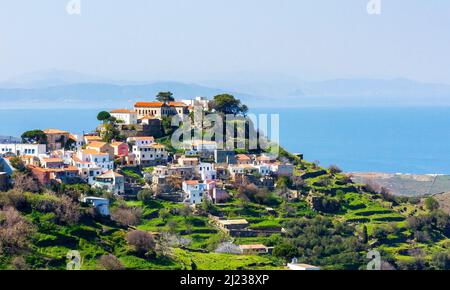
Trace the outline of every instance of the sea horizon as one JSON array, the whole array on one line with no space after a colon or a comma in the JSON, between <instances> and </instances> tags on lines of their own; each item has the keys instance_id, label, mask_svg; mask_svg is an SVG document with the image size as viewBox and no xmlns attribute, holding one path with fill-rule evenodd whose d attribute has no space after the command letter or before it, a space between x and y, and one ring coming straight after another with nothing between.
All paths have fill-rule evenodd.
<instances>
[{"instance_id":1,"label":"sea horizon","mask_svg":"<svg viewBox=\"0 0 450 290\"><path fill-rule=\"evenodd\" d=\"M252 108L251 113L280 114L280 145L291 152L304 154L304 158L309 161L318 161L321 166L337 165L346 172L370 172L412 174L450 174L450 158L446 146L450 141L450 121L447 117L450 113L450 107L326 107L274 108ZM0 125L0 136L8 136L19 137L25 130L52 128L64 129L76 134L92 132L99 123L95 117L100 110L108 110L113 108L65 109L55 109L20 109L8 110L0 109L0 124L8 124L8 126Z\"/></svg>"}]
</instances>

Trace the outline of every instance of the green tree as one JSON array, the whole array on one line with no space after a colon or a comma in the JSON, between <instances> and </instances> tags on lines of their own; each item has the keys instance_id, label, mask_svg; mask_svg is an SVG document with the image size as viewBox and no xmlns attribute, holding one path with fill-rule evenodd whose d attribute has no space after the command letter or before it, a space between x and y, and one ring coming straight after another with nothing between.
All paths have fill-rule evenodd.
<instances>
[{"instance_id":1,"label":"green tree","mask_svg":"<svg viewBox=\"0 0 450 290\"><path fill-rule=\"evenodd\" d=\"M26 167L24 163L21 159L20 157L15 156L10 159L10 163L13 168L21 172L24 172L26 169Z\"/></svg>"},{"instance_id":2,"label":"green tree","mask_svg":"<svg viewBox=\"0 0 450 290\"><path fill-rule=\"evenodd\" d=\"M170 217L171 215L169 210L167 209L161 209L159 212L159 217L164 221L162 222L167 222L167 221Z\"/></svg>"},{"instance_id":3,"label":"green tree","mask_svg":"<svg viewBox=\"0 0 450 290\"><path fill-rule=\"evenodd\" d=\"M174 101L173 94L169 91L165 92L159 92L156 97L156 98L158 101L167 103L168 102Z\"/></svg>"},{"instance_id":4,"label":"green tree","mask_svg":"<svg viewBox=\"0 0 450 290\"><path fill-rule=\"evenodd\" d=\"M342 172L342 171L338 166L334 165L330 165L329 167L329 171L331 175L335 175Z\"/></svg>"},{"instance_id":5,"label":"green tree","mask_svg":"<svg viewBox=\"0 0 450 290\"><path fill-rule=\"evenodd\" d=\"M139 192L137 195L137 199L141 201L145 204L149 204L153 199L153 194L152 190L148 189L144 189L140 191Z\"/></svg>"},{"instance_id":6,"label":"green tree","mask_svg":"<svg viewBox=\"0 0 450 290\"><path fill-rule=\"evenodd\" d=\"M21 136L23 142L25 143L29 143L46 144L47 142L47 137L45 133L41 130L37 129L33 130L32 130L24 132Z\"/></svg>"},{"instance_id":7,"label":"green tree","mask_svg":"<svg viewBox=\"0 0 450 290\"><path fill-rule=\"evenodd\" d=\"M241 101L233 96L229 94L223 94L215 96L212 102L212 108L216 110L218 112L225 114L231 114L236 115L241 113L245 115L248 111L248 107L245 105L241 104Z\"/></svg>"},{"instance_id":8,"label":"green tree","mask_svg":"<svg viewBox=\"0 0 450 290\"><path fill-rule=\"evenodd\" d=\"M437 201L432 197L427 197L425 200L425 207L430 211L437 210L439 207L439 202Z\"/></svg>"},{"instance_id":9,"label":"green tree","mask_svg":"<svg viewBox=\"0 0 450 290\"><path fill-rule=\"evenodd\" d=\"M388 234L388 233L385 227L381 226L378 226L374 228L372 234L373 237L381 241L387 238Z\"/></svg>"},{"instance_id":10,"label":"green tree","mask_svg":"<svg viewBox=\"0 0 450 290\"><path fill-rule=\"evenodd\" d=\"M161 123L164 133L165 136L171 135L174 131L175 129L176 128L172 127L171 121L172 123L172 118L167 116L163 116L161 120Z\"/></svg>"},{"instance_id":11,"label":"green tree","mask_svg":"<svg viewBox=\"0 0 450 290\"><path fill-rule=\"evenodd\" d=\"M100 132L100 135L103 141L109 143L114 140L119 140L123 139L123 136L121 136L120 132L113 123L106 123L102 125L104 126L103 127Z\"/></svg>"},{"instance_id":12,"label":"green tree","mask_svg":"<svg viewBox=\"0 0 450 290\"><path fill-rule=\"evenodd\" d=\"M74 142L76 141L72 139L68 139L64 144L64 149L67 150L71 150L75 149L76 142Z\"/></svg>"},{"instance_id":13,"label":"green tree","mask_svg":"<svg viewBox=\"0 0 450 290\"><path fill-rule=\"evenodd\" d=\"M100 111L102 112L99 112L97 116L97 120L104 122L104 123L110 119L111 117L110 113L105 111Z\"/></svg>"},{"instance_id":14,"label":"green tree","mask_svg":"<svg viewBox=\"0 0 450 290\"><path fill-rule=\"evenodd\" d=\"M200 208L202 212L206 214L210 214L215 215L219 213L219 210L209 199L205 198L203 200Z\"/></svg>"},{"instance_id":15,"label":"green tree","mask_svg":"<svg viewBox=\"0 0 450 290\"><path fill-rule=\"evenodd\" d=\"M276 246L275 247L273 251L273 255L276 257L284 258L288 260L289 259L291 259L298 255L298 252L296 247L288 243L284 242Z\"/></svg>"},{"instance_id":16,"label":"green tree","mask_svg":"<svg viewBox=\"0 0 450 290\"><path fill-rule=\"evenodd\" d=\"M365 244L367 244L368 240L368 230L366 225L363 226L362 238L362 242Z\"/></svg>"}]
</instances>

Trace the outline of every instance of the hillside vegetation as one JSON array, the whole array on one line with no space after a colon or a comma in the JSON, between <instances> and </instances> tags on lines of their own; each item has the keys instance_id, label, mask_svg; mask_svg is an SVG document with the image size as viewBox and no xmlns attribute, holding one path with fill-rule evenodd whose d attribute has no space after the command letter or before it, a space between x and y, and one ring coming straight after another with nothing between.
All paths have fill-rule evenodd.
<instances>
[{"instance_id":1,"label":"hillside vegetation","mask_svg":"<svg viewBox=\"0 0 450 290\"><path fill-rule=\"evenodd\" d=\"M450 243L449 236L449 217L437 207L428 208L426 204L412 203L406 198L393 197L383 193L375 193L365 186L354 184L334 167L326 170L312 163L303 162L290 155L296 165L296 175L292 178L280 178L273 192L256 192L243 188L236 191L233 198L225 204L216 205L205 203L194 212L183 204L160 200L150 197L135 201L126 201L83 186L65 186L57 188L27 188L26 179L10 191L0 193L0 229L13 225L15 230L7 233L0 231L0 268L65 269L68 261L66 255L71 250L78 250L82 257L82 269L102 269L116 267L130 269L284 269L285 262L296 256L302 262L318 265L325 269L363 269L367 262L365 255L369 249L381 250L384 267L402 269L417 269L448 268ZM231 238L211 223L208 217L210 213L230 218L246 218L251 229L285 228L285 233L264 236ZM229 241L240 244L260 243L274 247L272 254L256 255L240 255L214 252L219 244ZM87 192L92 195L107 196L113 200L111 219L100 218L88 207L78 202L78 195ZM132 232L145 233L151 242L141 250L127 237ZM318 201L311 203L311 196L316 196ZM269 213L265 208L270 206L275 212Z\"/></svg>"}]
</instances>

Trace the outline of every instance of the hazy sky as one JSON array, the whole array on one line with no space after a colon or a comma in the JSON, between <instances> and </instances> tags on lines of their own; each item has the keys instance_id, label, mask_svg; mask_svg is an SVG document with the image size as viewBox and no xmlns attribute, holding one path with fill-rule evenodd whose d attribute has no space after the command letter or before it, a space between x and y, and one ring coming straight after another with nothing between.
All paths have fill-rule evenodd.
<instances>
[{"instance_id":1,"label":"hazy sky","mask_svg":"<svg viewBox=\"0 0 450 290\"><path fill-rule=\"evenodd\" d=\"M236 77L241 73L281 74L306 79L323 79L339 77L402 77L425 81L450 82L450 0L382 0L382 15L369 15L366 10L367 0L128 0L81 0L81 15L69 15L65 8L67 0L0 0L0 81L31 71L52 69L69 70L115 79L155 80L188 80L192 81Z\"/></svg>"}]
</instances>

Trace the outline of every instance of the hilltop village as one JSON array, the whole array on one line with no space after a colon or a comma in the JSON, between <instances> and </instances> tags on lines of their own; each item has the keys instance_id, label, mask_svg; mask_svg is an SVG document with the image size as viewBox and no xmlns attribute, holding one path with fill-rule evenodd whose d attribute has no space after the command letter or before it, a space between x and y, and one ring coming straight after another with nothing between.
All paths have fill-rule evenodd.
<instances>
[{"instance_id":1,"label":"hilltop village","mask_svg":"<svg viewBox=\"0 0 450 290\"><path fill-rule=\"evenodd\" d=\"M166 131L172 132L171 128L165 128L161 123L176 114L187 115L193 112L194 106L200 106L204 111L209 109L209 101L200 97L193 100L140 102L135 103L134 109L118 109L99 113L98 119L104 122L93 132L81 136L59 129L49 129L28 131L23 134L23 143L8 143L0 144L0 151L11 173L17 169L17 163L26 168L34 179L42 186L48 186L52 184L72 184L83 183L100 190L129 198L135 198L141 189L149 189L160 197L182 202L194 207L207 200L216 204L225 201L231 196L227 187L233 188L240 184L251 181L259 187L273 188L277 177L284 176L289 177L293 175L294 166L287 161L281 162L263 154L249 154L219 149L215 141L193 140L184 144L182 152L172 150L157 140L167 136Z\"/></svg>"},{"instance_id":2,"label":"hilltop village","mask_svg":"<svg viewBox=\"0 0 450 290\"><path fill-rule=\"evenodd\" d=\"M11 214L21 221L21 243L2 239L0 230L0 244L7 255L0 259L2 267L63 268L67 251L78 250L85 258L85 269L131 269L277 269L316 270L321 268L360 269L365 267L365 251L372 247L382 247L388 257L383 266L389 268L412 268L423 262L423 267L440 267L449 261L436 255L436 248L428 244L432 236L439 241L439 253L450 246L448 238L449 221L430 200L425 206L418 201L399 200L382 190L355 183L335 165L325 169L315 163L304 161L302 154L292 154L280 148L279 156L275 157L262 149L223 149L214 141L194 139L184 144L182 149L173 147L169 139L175 129L170 122L171 117L178 115L192 116L195 108L201 108L202 114L219 113L247 114L248 108L230 95L220 95L211 100L201 97L176 101L169 91L156 95L156 100L136 102L133 107L98 112L99 125L92 132L78 135L60 128L34 129L23 133L21 142L0 142L0 206L5 217ZM433 228L427 229L420 218L407 220L425 213L435 219ZM422 254L429 257L430 261L422 258Z\"/></svg>"}]
</instances>

